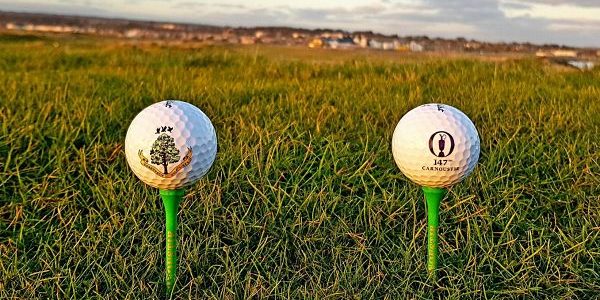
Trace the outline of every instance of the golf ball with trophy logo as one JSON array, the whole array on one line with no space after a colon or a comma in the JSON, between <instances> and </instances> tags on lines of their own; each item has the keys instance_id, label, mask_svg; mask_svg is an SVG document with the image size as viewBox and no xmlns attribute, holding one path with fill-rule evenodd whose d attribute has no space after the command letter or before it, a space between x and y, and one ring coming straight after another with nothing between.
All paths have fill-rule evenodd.
<instances>
[{"instance_id":1,"label":"golf ball with trophy logo","mask_svg":"<svg viewBox=\"0 0 600 300\"><path fill-rule=\"evenodd\" d=\"M422 186L431 187L449 187L462 180L472 172L479 158L480 150L480 142L478 133L472 121L461 111L451 106L443 104L426 104L415 108L404 115L396 126L392 139L392 149L394 160L402 172L412 181Z\"/></svg>"},{"instance_id":2,"label":"golf ball with trophy logo","mask_svg":"<svg viewBox=\"0 0 600 300\"><path fill-rule=\"evenodd\" d=\"M150 105L140 112L133 120L128 129L125 141L125 153L128 164L138 178L152 187L168 190L177 189L192 184L208 172L216 157L217 145L216 132L209 118L197 107L186 102L174 100L167 100Z\"/></svg>"}]
</instances>

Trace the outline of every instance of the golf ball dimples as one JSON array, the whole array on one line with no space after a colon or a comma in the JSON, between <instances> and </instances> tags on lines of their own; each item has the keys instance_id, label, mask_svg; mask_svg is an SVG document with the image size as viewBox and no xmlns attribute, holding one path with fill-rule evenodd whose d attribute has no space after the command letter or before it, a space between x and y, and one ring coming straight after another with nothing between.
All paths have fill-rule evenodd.
<instances>
[{"instance_id":1,"label":"golf ball dimples","mask_svg":"<svg viewBox=\"0 0 600 300\"><path fill-rule=\"evenodd\" d=\"M451 106L443 104L426 104L415 108L404 115L396 126L392 140L392 150L395 162L405 176L414 182L422 186L433 187L448 187L462 180L472 172L479 158L480 150L480 141L476 128L470 119L461 111Z\"/></svg>"},{"instance_id":2,"label":"golf ball dimples","mask_svg":"<svg viewBox=\"0 0 600 300\"><path fill-rule=\"evenodd\" d=\"M139 113L133 120L128 129L125 141L125 152L128 164L136 176L148 185L161 189L176 189L193 183L206 174L212 165L216 156L217 146L216 132L209 118L198 108L186 102L173 100L167 100L150 105Z\"/></svg>"}]
</instances>

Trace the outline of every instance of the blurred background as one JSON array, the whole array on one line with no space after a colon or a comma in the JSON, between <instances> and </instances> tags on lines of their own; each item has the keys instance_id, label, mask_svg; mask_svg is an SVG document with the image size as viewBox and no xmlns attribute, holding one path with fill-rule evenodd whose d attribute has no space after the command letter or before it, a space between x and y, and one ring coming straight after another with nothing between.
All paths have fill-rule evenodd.
<instances>
[{"instance_id":1,"label":"blurred background","mask_svg":"<svg viewBox=\"0 0 600 300\"><path fill-rule=\"evenodd\" d=\"M458 1L410 0L293 1L260 0L251 2L236 0L223 1L157 0L104 1L96 0L0 1L0 27L9 30L42 31L64 33L79 33L123 37L134 39L144 38L217 43L248 44L257 43L352 49L359 48L405 51L449 51L538 53L540 57L556 56L565 57L586 56L592 57L600 55L595 47L600 47L600 2L588 0L569 1L555 0L530 0L522 1L500 0L462 0ZM578 53L553 50L581 48Z\"/></svg>"}]
</instances>

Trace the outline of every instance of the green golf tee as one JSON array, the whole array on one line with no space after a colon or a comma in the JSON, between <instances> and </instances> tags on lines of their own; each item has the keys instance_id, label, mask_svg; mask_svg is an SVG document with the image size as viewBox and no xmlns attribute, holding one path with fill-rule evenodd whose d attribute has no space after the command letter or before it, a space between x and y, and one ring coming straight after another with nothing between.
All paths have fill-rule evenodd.
<instances>
[{"instance_id":1,"label":"green golf tee","mask_svg":"<svg viewBox=\"0 0 600 300\"><path fill-rule=\"evenodd\" d=\"M438 264L438 237L439 215L439 208L441 200L442 200L447 192L447 190L443 188L422 187L426 199L428 219L428 254L427 269L430 276L436 277L436 272Z\"/></svg>"},{"instance_id":2,"label":"green golf tee","mask_svg":"<svg viewBox=\"0 0 600 300\"><path fill-rule=\"evenodd\" d=\"M180 189L176 190L160 190L160 194L164 204L166 220L166 261L165 259L166 267L166 291L167 295L170 295L173 289L176 277L177 263L177 254L176 250L177 244L177 215L179 203L183 197L184 193L184 189Z\"/></svg>"}]
</instances>

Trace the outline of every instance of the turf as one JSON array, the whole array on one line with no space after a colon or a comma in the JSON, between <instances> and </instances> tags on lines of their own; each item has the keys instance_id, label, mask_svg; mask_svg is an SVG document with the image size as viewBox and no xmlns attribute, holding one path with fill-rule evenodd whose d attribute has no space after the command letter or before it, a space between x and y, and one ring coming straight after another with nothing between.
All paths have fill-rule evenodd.
<instances>
[{"instance_id":1,"label":"turf","mask_svg":"<svg viewBox=\"0 0 600 300\"><path fill-rule=\"evenodd\" d=\"M368 52L348 52L260 46L244 47L191 47L128 43L79 37L0 37L0 299L154 299L164 294L164 214L158 191L143 185L127 167L122 146L129 121L145 106L163 99L181 99L199 106L213 121L219 137L218 159L208 175L189 190L179 212L179 273L173 298L254 299L428 299L432 298L539 299L590 299L600 294L600 70L581 72L557 68L532 58L490 59L471 56L445 56ZM391 156L390 141L395 124L409 109L426 102L443 102L462 109L475 122L482 140L482 157L473 175L452 189L441 205L439 281L430 281L426 274L426 213L421 191L398 171Z\"/></svg>"}]
</instances>

